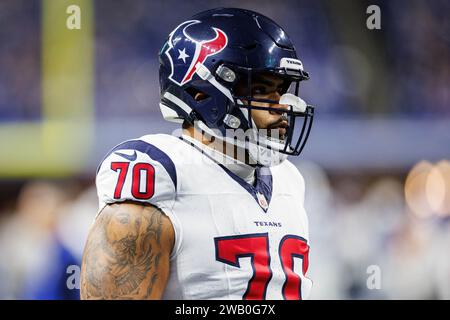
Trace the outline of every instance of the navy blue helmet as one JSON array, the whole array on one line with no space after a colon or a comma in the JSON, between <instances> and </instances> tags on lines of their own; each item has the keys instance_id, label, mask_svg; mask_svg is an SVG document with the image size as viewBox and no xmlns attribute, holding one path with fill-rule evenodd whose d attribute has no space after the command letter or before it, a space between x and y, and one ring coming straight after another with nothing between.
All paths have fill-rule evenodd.
<instances>
[{"instance_id":1,"label":"navy blue helmet","mask_svg":"<svg viewBox=\"0 0 450 320\"><path fill-rule=\"evenodd\" d=\"M287 155L299 155L307 140L312 124L314 108L303 101L298 95L300 82L309 78L308 73L303 70L303 64L298 58L293 44L283 29L271 19L253 11L233 8L218 8L199 13L176 27L170 34L159 54L160 66L159 72L161 95L160 109L165 119L174 122L188 122L205 132L217 138L246 149L256 164L270 166L283 161ZM281 138L263 132L256 125L252 118L252 110L258 109L279 112L276 108L254 106L251 101L269 104L283 104L288 106L283 113L283 118L288 121L287 134ZM282 79L283 88L280 100L257 99L252 92L252 82L262 75L272 75ZM204 99L195 99L197 93L201 93ZM240 137L237 132L243 133Z\"/></svg>"}]
</instances>

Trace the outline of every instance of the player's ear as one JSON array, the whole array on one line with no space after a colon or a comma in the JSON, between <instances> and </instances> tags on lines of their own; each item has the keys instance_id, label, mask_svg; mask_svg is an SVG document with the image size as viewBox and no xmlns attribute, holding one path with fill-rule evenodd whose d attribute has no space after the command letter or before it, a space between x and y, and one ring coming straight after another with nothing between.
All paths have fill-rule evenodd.
<instances>
[{"instance_id":1,"label":"player's ear","mask_svg":"<svg viewBox=\"0 0 450 320\"><path fill-rule=\"evenodd\" d=\"M196 101L200 101L206 99L207 97L207 95L202 92L199 92L195 94L194 98Z\"/></svg>"},{"instance_id":2,"label":"player's ear","mask_svg":"<svg viewBox=\"0 0 450 320\"><path fill-rule=\"evenodd\" d=\"M195 88L191 87L190 87L186 89L186 92L192 96L196 101L201 101L209 97L207 94Z\"/></svg>"}]
</instances>

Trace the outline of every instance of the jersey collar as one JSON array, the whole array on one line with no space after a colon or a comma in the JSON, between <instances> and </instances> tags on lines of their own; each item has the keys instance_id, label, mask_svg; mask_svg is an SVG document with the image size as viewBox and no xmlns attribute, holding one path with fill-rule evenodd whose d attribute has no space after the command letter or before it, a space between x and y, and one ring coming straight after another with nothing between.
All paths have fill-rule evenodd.
<instances>
[{"instance_id":1,"label":"jersey collar","mask_svg":"<svg viewBox=\"0 0 450 320\"><path fill-rule=\"evenodd\" d=\"M204 145L199 141L196 140L189 136L183 135L179 138L184 141L209 158L226 172L229 176L243 187L255 200L265 213L268 210L272 196L272 187L273 181L270 169L269 167L260 167L252 168L244 163L243 166L249 167L255 171L255 183L249 183L245 179L234 172L230 168L223 164L214 157L214 153L209 152L209 149L217 153L217 151Z\"/></svg>"}]
</instances>

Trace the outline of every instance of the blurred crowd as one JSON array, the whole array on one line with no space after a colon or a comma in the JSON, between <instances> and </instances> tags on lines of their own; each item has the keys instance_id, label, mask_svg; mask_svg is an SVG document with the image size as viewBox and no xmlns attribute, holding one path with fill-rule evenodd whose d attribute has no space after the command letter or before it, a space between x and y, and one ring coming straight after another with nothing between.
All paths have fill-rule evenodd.
<instances>
[{"instance_id":1,"label":"blurred crowd","mask_svg":"<svg viewBox=\"0 0 450 320\"><path fill-rule=\"evenodd\" d=\"M450 299L450 258L448 252L450 245L450 215L419 217L411 213L404 200L404 177L395 175L379 176L369 180L361 177L329 177L324 170L314 163L302 162L299 167L306 180L306 209L309 215L310 231L310 264L308 275L314 282L311 299ZM31 181L22 186L15 205L6 212L0 212L0 299L79 299L79 267L81 263L82 251L89 229L99 208L94 185L82 187L74 181ZM376 287L370 285L371 267L379 271Z\"/></svg>"},{"instance_id":2,"label":"blurred crowd","mask_svg":"<svg viewBox=\"0 0 450 320\"><path fill-rule=\"evenodd\" d=\"M0 299L79 299L79 270L85 238L97 211L97 204L95 188L82 189L76 181L51 181L37 180L25 183L16 199L16 203L3 209L0 215Z\"/></svg>"},{"instance_id":3,"label":"blurred crowd","mask_svg":"<svg viewBox=\"0 0 450 320\"><path fill-rule=\"evenodd\" d=\"M447 251L450 246L450 208L445 209L446 214L439 216L435 215L420 216L411 210L405 200L405 175L376 175L369 179L365 176L352 175L329 178L324 170L313 163L301 163L299 168L305 178L306 186L306 196L305 203L309 218L311 243L309 276L314 280L313 299L450 299L450 256ZM379 271L379 286L374 289L371 285L372 277L374 269ZM416 198L422 196L416 193Z\"/></svg>"}]
</instances>

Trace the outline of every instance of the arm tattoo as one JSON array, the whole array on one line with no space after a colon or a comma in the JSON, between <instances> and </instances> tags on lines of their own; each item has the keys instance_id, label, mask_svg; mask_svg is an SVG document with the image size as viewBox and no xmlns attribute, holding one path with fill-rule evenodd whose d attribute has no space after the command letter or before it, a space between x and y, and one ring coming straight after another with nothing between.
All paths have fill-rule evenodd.
<instances>
[{"instance_id":1,"label":"arm tattoo","mask_svg":"<svg viewBox=\"0 0 450 320\"><path fill-rule=\"evenodd\" d=\"M166 236L162 242L162 232L167 232L167 226L168 218L155 207L147 206L135 206L131 211L127 205L120 204L109 206L98 218L91 232L85 249L83 263L81 297L89 299L144 299L159 295L153 291L158 281L166 281L168 273L168 256L172 247L166 243ZM141 212L134 212L138 207Z\"/></svg>"}]
</instances>

